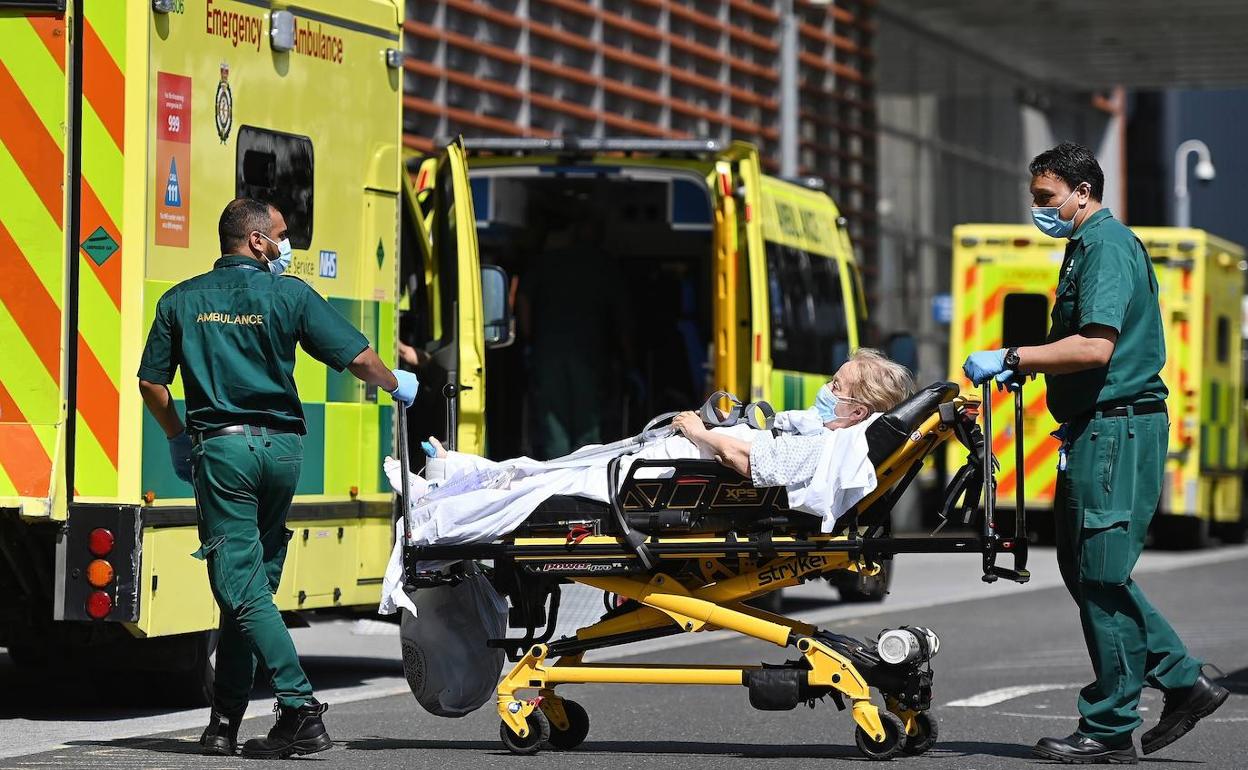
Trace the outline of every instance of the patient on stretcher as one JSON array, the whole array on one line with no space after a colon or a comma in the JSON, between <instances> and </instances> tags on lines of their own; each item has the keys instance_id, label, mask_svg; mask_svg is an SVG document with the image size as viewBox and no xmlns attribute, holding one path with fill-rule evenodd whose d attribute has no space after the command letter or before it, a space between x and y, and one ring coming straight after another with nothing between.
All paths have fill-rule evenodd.
<instances>
[{"instance_id":1,"label":"patient on stretcher","mask_svg":"<svg viewBox=\"0 0 1248 770\"><path fill-rule=\"evenodd\" d=\"M674 434L623 449L621 474L636 460L712 459L751 479L755 486L785 486L789 508L821 518L820 531L831 532L838 518L876 488L875 470L869 459L864 429L880 414L890 410L915 392L910 371L870 349L859 349L821 389L810 409L776 413L773 431L758 430L746 424L708 428L701 415L688 411L673 418ZM607 468L613 454L584 450L545 463L525 457L499 462L473 455L446 450L431 437L436 453L426 468L426 477L410 475L409 545L444 545L491 542L512 533L544 502L555 495L575 496L603 503L609 502ZM399 521L394 552L383 590L382 613L394 611L389 597L401 594L401 546L403 527ZM402 488L399 461L387 457L384 468L394 490Z\"/></svg>"},{"instance_id":2,"label":"patient on stretcher","mask_svg":"<svg viewBox=\"0 0 1248 770\"><path fill-rule=\"evenodd\" d=\"M840 514L874 489L874 471L866 457L865 428L878 414L889 410L915 391L909 371L871 349L859 349L820 390L811 409L777 413L774 431L760 431L741 424L725 428L709 428L696 412L683 412L672 420L677 434L629 449L626 463L638 459L713 459L752 479L753 485L789 487L791 507L825 517L825 532ZM553 495L577 495L604 502L608 499L605 469L611 457L579 452L559 460L540 462L524 457L497 463L474 455L446 451L431 437L437 453L430 464L450 492L457 478L465 491L449 495L429 492L432 480L412 475L412 535L414 544L438 544L488 541L513 530L540 502ZM393 486L399 488L398 462L388 458L385 468Z\"/></svg>"}]
</instances>

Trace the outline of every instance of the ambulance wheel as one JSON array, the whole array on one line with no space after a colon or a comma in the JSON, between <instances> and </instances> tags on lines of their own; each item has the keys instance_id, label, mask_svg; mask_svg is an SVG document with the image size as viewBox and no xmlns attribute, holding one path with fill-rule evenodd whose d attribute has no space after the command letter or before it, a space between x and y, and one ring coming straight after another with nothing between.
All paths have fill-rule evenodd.
<instances>
[{"instance_id":1,"label":"ambulance wheel","mask_svg":"<svg viewBox=\"0 0 1248 770\"><path fill-rule=\"evenodd\" d=\"M589 716L585 709L579 704L570 700L563 700L563 708L569 724L567 730L562 730L553 724L549 727L550 733L548 742L551 747L560 750L571 750L579 746L587 737L589 730Z\"/></svg>"},{"instance_id":2,"label":"ambulance wheel","mask_svg":"<svg viewBox=\"0 0 1248 770\"><path fill-rule=\"evenodd\" d=\"M938 737L938 723L930 713L924 712L916 716L917 733L913 736L906 734L903 741L902 752L908 755L919 755L928 751L936 744Z\"/></svg>"},{"instance_id":3,"label":"ambulance wheel","mask_svg":"<svg viewBox=\"0 0 1248 770\"><path fill-rule=\"evenodd\" d=\"M858 748L863 755L872 760L890 760L901 753L905 742L906 734L901 720L890 712L880 710L879 715L884 731L883 741L875 742L860 726L855 729L855 741Z\"/></svg>"},{"instance_id":4,"label":"ambulance wheel","mask_svg":"<svg viewBox=\"0 0 1248 770\"><path fill-rule=\"evenodd\" d=\"M550 739L551 729L549 721L540 708L536 708L526 719L528 727L528 735L523 738L514 734L506 722L500 722L500 736L507 749L514 754L523 755L529 755L536 754L544 743Z\"/></svg>"}]
</instances>

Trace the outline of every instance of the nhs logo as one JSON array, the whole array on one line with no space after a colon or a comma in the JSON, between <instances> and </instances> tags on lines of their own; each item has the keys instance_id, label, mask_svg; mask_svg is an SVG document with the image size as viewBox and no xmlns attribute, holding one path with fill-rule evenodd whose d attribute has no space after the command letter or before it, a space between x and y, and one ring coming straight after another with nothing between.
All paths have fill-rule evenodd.
<instances>
[{"instance_id":1,"label":"nhs logo","mask_svg":"<svg viewBox=\"0 0 1248 770\"><path fill-rule=\"evenodd\" d=\"M322 250L319 252L320 264L319 275L323 278L336 278L338 274L338 254L334 251Z\"/></svg>"}]
</instances>

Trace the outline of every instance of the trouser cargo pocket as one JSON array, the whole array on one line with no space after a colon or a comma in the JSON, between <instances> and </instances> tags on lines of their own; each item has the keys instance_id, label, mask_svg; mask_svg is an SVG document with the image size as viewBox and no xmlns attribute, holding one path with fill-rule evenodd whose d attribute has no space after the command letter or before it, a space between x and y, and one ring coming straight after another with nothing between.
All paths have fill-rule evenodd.
<instances>
[{"instance_id":1,"label":"trouser cargo pocket","mask_svg":"<svg viewBox=\"0 0 1248 770\"><path fill-rule=\"evenodd\" d=\"M1130 534L1131 510L1124 510L1087 508L1084 513L1080 552L1080 577L1084 582L1106 585L1123 585L1127 582L1135 559Z\"/></svg>"}]
</instances>

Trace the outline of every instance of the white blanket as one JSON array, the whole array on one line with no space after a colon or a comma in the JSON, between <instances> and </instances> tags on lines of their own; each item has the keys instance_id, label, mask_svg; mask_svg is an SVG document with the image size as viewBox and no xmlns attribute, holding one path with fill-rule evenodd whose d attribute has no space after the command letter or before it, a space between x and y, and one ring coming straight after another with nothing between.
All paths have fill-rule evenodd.
<instances>
[{"instance_id":1,"label":"white blanket","mask_svg":"<svg viewBox=\"0 0 1248 770\"><path fill-rule=\"evenodd\" d=\"M412 499L408 510L412 545L460 544L493 541L513 531L544 501L554 495L571 495L608 503L606 466L609 458L594 458L578 466L553 468L527 457L500 463L473 455L449 451L447 458L447 483L452 483L458 474L484 470L511 470L512 476L506 487L477 489L422 505L421 496L429 485L417 475L410 476ZM875 416L850 428L822 431L819 460L812 477L787 479L786 487L791 508L820 516L822 532L831 532L837 518L876 488L876 476L867 455L865 430ZM653 443L622 460L621 480L635 459L714 459L683 436L674 436ZM410 603L403 591L402 546L403 522L397 522L395 544L383 585L380 614L390 614ZM388 457L383 467L395 492L401 488L400 463ZM761 434L745 425L716 429L748 442ZM655 469L646 471L652 477L671 472Z\"/></svg>"}]
</instances>

